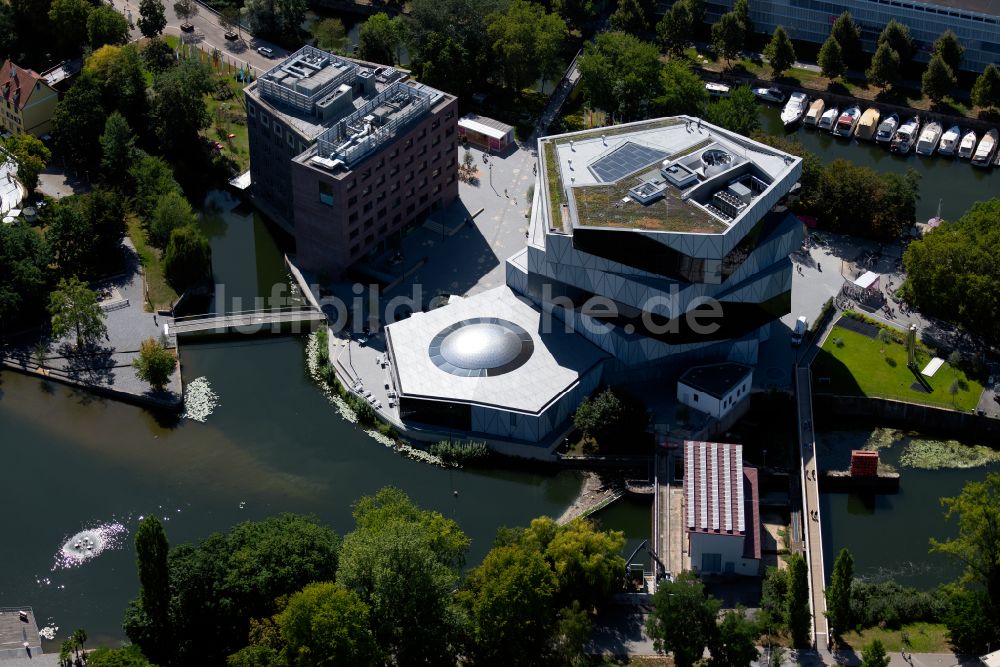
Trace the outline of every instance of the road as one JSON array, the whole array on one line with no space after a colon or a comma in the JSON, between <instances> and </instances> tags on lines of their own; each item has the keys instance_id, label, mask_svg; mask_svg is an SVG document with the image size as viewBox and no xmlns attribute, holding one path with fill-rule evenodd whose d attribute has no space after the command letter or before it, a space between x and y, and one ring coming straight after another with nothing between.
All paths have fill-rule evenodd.
<instances>
[{"instance_id":1,"label":"road","mask_svg":"<svg viewBox=\"0 0 1000 667\"><path fill-rule=\"evenodd\" d=\"M240 31L243 38L232 41L225 39L225 30L219 25L217 15L206 6L198 4L199 12L188 20L196 28L190 33L185 33L180 30L183 20L177 16L171 1L167 0L164 4L167 26L163 34L181 36L186 42L194 44L207 51L217 49L238 66L251 65L256 76L268 70L280 61L288 52L284 49L272 43L258 39L245 30ZM130 33L131 39L136 40L142 37L137 25L139 17L139 0L113 0L112 7L130 19L134 26ZM259 47L271 48L275 54L272 58L268 58L255 51Z\"/></svg>"}]
</instances>

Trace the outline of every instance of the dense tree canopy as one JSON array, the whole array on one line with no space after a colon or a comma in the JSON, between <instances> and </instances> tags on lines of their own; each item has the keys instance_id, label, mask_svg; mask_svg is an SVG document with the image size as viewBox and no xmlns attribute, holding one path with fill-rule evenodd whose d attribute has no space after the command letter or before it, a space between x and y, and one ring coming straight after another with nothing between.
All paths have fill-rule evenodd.
<instances>
[{"instance_id":1,"label":"dense tree canopy","mask_svg":"<svg viewBox=\"0 0 1000 667\"><path fill-rule=\"evenodd\" d=\"M101 85L93 73L85 71L78 76L77 81L63 96L56 106L53 118L53 128L52 132L54 144L72 168L81 169L93 162L93 156L99 153L99 141L105 125L107 114L104 108Z\"/></svg>"},{"instance_id":2,"label":"dense tree canopy","mask_svg":"<svg viewBox=\"0 0 1000 667\"><path fill-rule=\"evenodd\" d=\"M165 153L175 154L189 148L197 139L198 131L209 126L210 118L203 95L211 90L211 80L208 66L194 59L182 61L156 78L153 88L154 94L151 112L156 132Z\"/></svg>"},{"instance_id":3,"label":"dense tree canopy","mask_svg":"<svg viewBox=\"0 0 1000 667\"><path fill-rule=\"evenodd\" d=\"M957 74L960 68L965 49L954 32L949 29L942 33L934 43L932 47L932 55L940 55L946 64Z\"/></svg>"},{"instance_id":4,"label":"dense tree canopy","mask_svg":"<svg viewBox=\"0 0 1000 667\"><path fill-rule=\"evenodd\" d=\"M749 136L759 129L758 103L749 86L743 85L733 89L728 97L713 102L707 106L706 117L710 122L743 135Z\"/></svg>"},{"instance_id":5,"label":"dense tree canopy","mask_svg":"<svg viewBox=\"0 0 1000 667\"><path fill-rule=\"evenodd\" d=\"M747 34L746 29L738 14L734 12L729 12L722 15L718 22L713 25L711 30L712 42L715 49L728 63L739 55L744 46Z\"/></svg>"},{"instance_id":6,"label":"dense tree canopy","mask_svg":"<svg viewBox=\"0 0 1000 667\"><path fill-rule=\"evenodd\" d=\"M657 24L656 28L657 36L661 49L672 56L678 56L683 53L684 48L691 39L694 26L694 19L688 3L683 1L678 1L668 10Z\"/></svg>"},{"instance_id":7,"label":"dense tree canopy","mask_svg":"<svg viewBox=\"0 0 1000 667\"><path fill-rule=\"evenodd\" d=\"M204 287L212 278L211 248L203 233L192 223L171 229L163 258L163 268L166 279L177 292L190 288Z\"/></svg>"},{"instance_id":8,"label":"dense tree canopy","mask_svg":"<svg viewBox=\"0 0 1000 667\"><path fill-rule=\"evenodd\" d=\"M124 16L108 5L101 5L92 10L88 15L86 24L89 43L92 49L97 49L105 45L125 44L128 40L129 26Z\"/></svg>"},{"instance_id":9,"label":"dense tree canopy","mask_svg":"<svg viewBox=\"0 0 1000 667\"><path fill-rule=\"evenodd\" d=\"M48 13L58 52L65 56L75 56L79 53L80 49L88 40L88 18L94 6L86 0L53 0Z\"/></svg>"},{"instance_id":10,"label":"dense tree canopy","mask_svg":"<svg viewBox=\"0 0 1000 667\"><path fill-rule=\"evenodd\" d=\"M358 37L358 55L362 58L376 63L396 64L399 60L398 51L406 37L406 26L401 17L390 18L386 13L380 12L368 18L361 26Z\"/></svg>"},{"instance_id":11,"label":"dense tree canopy","mask_svg":"<svg viewBox=\"0 0 1000 667\"><path fill-rule=\"evenodd\" d=\"M642 41L630 34L619 32L606 32L598 35L594 42L586 44L578 63L581 74L581 82L591 103L596 107L616 114L624 120L631 120L645 116L651 102L662 94L660 72L662 65L659 52L655 45Z\"/></svg>"},{"instance_id":12,"label":"dense tree canopy","mask_svg":"<svg viewBox=\"0 0 1000 667\"><path fill-rule=\"evenodd\" d=\"M834 22L831 29L831 35L838 43L842 50L842 54L847 64L853 67L860 67L862 62L863 54L860 29L850 12L845 10Z\"/></svg>"},{"instance_id":13,"label":"dense tree canopy","mask_svg":"<svg viewBox=\"0 0 1000 667\"><path fill-rule=\"evenodd\" d=\"M16 177L31 195L37 187L40 173L45 169L51 157L51 153L47 146L38 138L29 134L14 134L0 140L5 148L13 157L17 165Z\"/></svg>"},{"instance_id":14,"label":"dense tree canopy","mask_svg":"<svg viewBox=\"0 0 1000 667\"><path fill-rule=\"evenodd\" d=\"M652 3L647 0L618 0L616 9L609 18L611 30L637 34L648 32L652 15Z\"/></svg>"},{"instance_id":15,"label":"dense tree canopy","mask_svg":"<svg viewBox=\"0 0 1000 667\"><path fill-rule=\"evenodd\" d=\"M96 189L89 193L67 197L50 205L44 215L47 224L46 237L56 264L63 275L77 275L84 278L92 279L112 273L120 268L121 244L126 232L125 213L125 203L120 195L110 190Z\"/></svg>"},{"instance_id":16,"label":"dense tree canopy","mask_svg":"<svg viewBox=\"0 0 1000 667\"><path fill-rule=\"evenodd\" d=\"M378 653L369 625L369 609L356 592L338 583L325 582L309 584L291 597L286 606L276 618L281 637L285 644L286 664L306 666L321 664L366 666L375 664Z\"/></svg>"},{"instance_id":17,"label":"dense tree canopy","mask_svg":"<svg viewBox=\"0 0 1000 667\"><path fill-rule=\"evenodd\" d=\"M49 259L48 249L43 237L30 227L22 224L8 225L0 225L0 329L10 323L37 310L35 306L43 298L46 282L46 276Z\"/></svg>"},{"instance_id":18,"label":"dense tree canopy","mask_svg":"<svg viewBox=\"0 0 1000 667\"><path fill-rule=\"evenodd\" d=\"M127 178L129 169L133 163L136 155L135 138L131 128L125 118L116 111L107 118L104 130L100 138L101 150L101 165L105 181L109 186L123 191L128 188Z\"/></svg>"},{"instance_id":19,"label":"dense tree canopy","mask_svg":"<svg viewBox=\"0 0 1000 667\"><path fill-rule=\"evenodd\" d=\"M249 29L255 36L273 39L291 45L298 41L307 6L305 0L246 0L245 7Z\"/></svg>"},{"instance_id":20,"label":"dense tree canopy","mask_svg":"<svg viewBox=\"0 0 1000 667\"><path fill-rule=\"evenodd\" d=\"M487 19L487 31L499 69L499 74L505 85L516 92L533 84L537 79L550 80L559 73L561 63L559 57L563 40L567 33L566 23L557 14L546 12L541 5L525 0L512 0L506 11L493 13Z\"/></svg>"},{"instance_id":21,"label":"dense tree canopy","mask_svg":"<svg viewBox=\"0 0 1000 667\"><path fill-rule=\"evenodd\" d=\"M654 641L654 647L658 652L671 653L676 667L691 667L700 660L706 648L715 641L717 632L716 618L720 605L719 601L705 594L703 585L696 575L690 572L683 572L673 581L660 582L653 597L653 610L647 619L646 632Z\"/></svg>"},{"instance_id":22,"label":"dense tree canopy","mask_svg":"<svg viewBox=\"0 0 1000 667\"><path fill-rule=\"evenodd\" d=\"M957 221L942 225L909 245L903 257L907 278L904 289L907 300L922 312L948 320L995 341L998 337L996 324L1000 319L1000 264L995 260L1000 254L1000 198L982 202L978 202Z\"/></svg>"},{"instance_id":23,"label":"dense tree canopy","mask_svg":"<svg viewBox=\"0 0 1000 667\"><path fill-rule=\"evenodd\" d=\"M811 605L809 599L808 576L808 568L804 557L798 553L794 553L789 560L788 589L786 597L786 620L793 644L798 647L805 647L809 643L811 623Z\"/></svg>"},{"instance_id":24,"label":"dense tree canopy","mask_svg":"<svg viewBox=\"0 0 1000 667\"><path fill-rule=\"evenodd\" d=\"M140 0L138 26L144 37L148 38L152 38L161 34L164 30L167 24L164 7L162 0Z\"/></svg>"},{"instance_id":25,"label":"dense tree canopy","mask_svg":"<svg viewBox=\"0 0 1000 667\"><path fill-rule=\"evenodd\" d=\"M661 86L662 94L654 100L653 106L656 114L665 116L680 115L703 116L708 100L708 95L705 89L703 80L694 72L691 65L687 60L678 58L668 61L661 69Z\"/></svg>"},{"instance_id":26,"label":"dense tree canopy","mask_svg":"<svg viewBox=\"0 0 1000 667\"><path fill-rule=\"evenodd\" d=\"M916 51L916 45L911 35L908 27L894 19L890 19L883 30L878 39L878 45L885 43L898 53L900 58L901 64L905 65L909 63Z\"/></svg>"}]
</instances>

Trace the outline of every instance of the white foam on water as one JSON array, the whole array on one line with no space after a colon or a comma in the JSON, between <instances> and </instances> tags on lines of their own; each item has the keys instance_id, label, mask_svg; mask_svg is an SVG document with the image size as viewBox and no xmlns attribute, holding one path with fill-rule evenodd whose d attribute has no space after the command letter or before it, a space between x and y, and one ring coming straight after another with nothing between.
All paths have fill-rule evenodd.
<instances>
[{"instance_id":1,"label":"white foam on water","mask_svg":"<svg viewBox=\"0 0 1000 667\"><path fill-rule=\"evenodd\" d=\"M219 397L212 389L207 378L203 376L193 380L184 387L184 411L181 417L201 422L205 422L219 404Z\"/></svg>"},{"instance_id":2,"label":"white foam on water","mask_svg":"<svg viewBox=\"0 0 1000 667\"><path fill-rule=\"evenodd\" d=\"M116 549L121 547L128 529L120 522L109 522L85 529L68 538L56 554L53 570L70 568L75 567L95 558L108 549Z\"/></svg>"}]
</instances>

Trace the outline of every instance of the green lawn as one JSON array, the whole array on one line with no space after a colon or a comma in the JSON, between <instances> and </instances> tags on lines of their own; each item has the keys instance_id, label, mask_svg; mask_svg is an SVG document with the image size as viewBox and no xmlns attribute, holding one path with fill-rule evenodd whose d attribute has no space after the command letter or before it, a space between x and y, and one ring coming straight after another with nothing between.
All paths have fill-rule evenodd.
<instances>
[{"instance_id":1,"label":"green lawn","mask_svg":"<svg viewBox=\"0 0 1000 667\"><path fill-rule=\"evenodd\" d=\"M201 133L210 140L223 143L223 152L237 163L240 173L249 169L249 152L248 131L242 90L243 84L222 73L217 79L219 87L215 92L206 95L207 110L211 119L211 125ZM235 135L230 139L229 134Z\"/></svg>"},{"instance_id":2,"label":"green lawn","mask_svg":"<svg viewBox=\"0 0 1000 667\"><path fill-rule=\"evenodd\" d=\"M144 305L147 311L165 309L169 309L179 296L167 283L163 273L161 262L160 251L147 244L146 233L135 215L127 215L128 234L134 245L144 269L146 284L150 298Z\"/></svg>"},{"instance_id":3,"label":"green lawn","mask_svg":"<svg viewBox=\"0 0 1000 667\"><path fill-rule=\"evenodd\" d=\"M924 378L932 389L931 393L921 393L910 388L917 378L906 366L907 356L904 346L896 342L884 343L836 325L812 365L814 386L817 392L847 395L864 395L901 400L967 411L974 409L978 402L983 386L946 362L932 378ZM923 369L934 355L926 348L918 347L916 358L918 371ZM959 392L953 397L949 391L954 380L958 381ZM836 344L837 340L843 341L841 347ZM820 379L829 378L829 382Z\"/></svg>"},{"instance_id":4,"label":"green lawn","mask_svg":"<svg viewBox=\"0 0 1000 667\"><path fill-rule=\"evenodd\" d=\"M922 622L904 625L900 630L893 630L878 628L870 628L863 630L860 635L856 632L849 632L842 639L857 652L862 652L863 648L875 639L880 639L889 654L900 651L903 647L902 634L906 635L908 642L906 648L907 652L922 653L946 653L953 650L947 638L947 631L945 625Z\"/></svg>"}]
</instances>

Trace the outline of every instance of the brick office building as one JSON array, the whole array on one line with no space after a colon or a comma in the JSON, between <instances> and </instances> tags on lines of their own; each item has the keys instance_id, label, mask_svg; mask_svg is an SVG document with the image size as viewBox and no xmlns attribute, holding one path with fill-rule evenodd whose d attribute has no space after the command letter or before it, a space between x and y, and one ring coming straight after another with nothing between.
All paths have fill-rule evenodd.
<instances>
[{"instance_id":1,"label":"brick office building","mask_svg":"<svg viewBox=\"0 0 1000 667\"><path fill-rule=\"evenodd\" d=\"M458 194L456 150L457 98L410 80L399 70L359 63L305 45L246 88L253 199L260 208L295 237L299 264L303 268L336 276L369 253L383 249L406 225L451 202Z\"/></svg>"}]
</instances>

